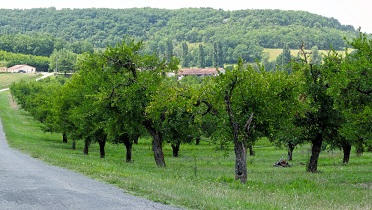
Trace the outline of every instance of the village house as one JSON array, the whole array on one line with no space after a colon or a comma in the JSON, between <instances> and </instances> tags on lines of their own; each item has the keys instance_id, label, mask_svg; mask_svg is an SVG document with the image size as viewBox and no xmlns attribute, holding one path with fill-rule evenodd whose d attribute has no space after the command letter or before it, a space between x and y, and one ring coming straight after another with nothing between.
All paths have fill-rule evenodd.
<instances>
[{"instance_id":1,"label":"village house","mask_svg":"<svg viewBox=\"0 0 372 210\"><path fill-rule=\"evenodd\" d=\"M206 76L214 76L220 73L224 73L226 71L222 68L218 68L218 70L215 68L186 68L182 69L179 69L177 76L178 76L178 79L181 79L186 76L194 75L199 77Z\"/></svg>"},{"instance_id":2,"label":"village house","mask_svg":"<svg viewBox=\"0 0 372 210\"><path fill-rule=\"evenodd\" d=\"M36 68L25 64L21 64L23 65L16 65L11 67L7 69L7 72L14 73L36 73Z\"/></svg>"}]
</instances>

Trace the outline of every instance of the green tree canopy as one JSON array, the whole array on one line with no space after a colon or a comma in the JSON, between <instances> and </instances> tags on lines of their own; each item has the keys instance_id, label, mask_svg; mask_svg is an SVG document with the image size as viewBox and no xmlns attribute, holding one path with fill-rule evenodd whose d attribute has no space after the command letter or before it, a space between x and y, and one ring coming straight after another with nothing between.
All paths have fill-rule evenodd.
<instances>
[{"instance_id":1,"label":"green tree canopy","mask_svg":"<svg viewBox=\"0 0 372 210\"><path fill-rule=\"evenodd\" d=\"M335 99L335 107L343 113L346 121L340 130L342 134L350 144L356 145L359 152L363 151L363 144L371 145L370 139L371 139L370 125L371 119L371 105L372 89L371 76L372 72L371 57L370 53L372 48L372 41L366 34L360 33L358 37L350 41L350 44L355 50L351 53L346 52L345 56L334 51L327 55L325 62L327 69L330 87L328 91L329 95Z\"/></svg>"},{"instance_id":2,"label":"green tree canopy","mask_svg":"<svg viewBox=\"0 0 372 210\"><path fill-rule=\"evenodd\" d=\"M50 57L49 68L55 71L56 72L71 72L75 71L76 67L75 67L77 60L77 54L76 54L69 50L65 49L60 49L62 50L54 50L51 56Z\"/></svg>"},{"instance_id":3,"label":"green tree canopy","mask_svg":"<svg viewBox=\"0 0 372 210\"><path fill-rule=\"evenodd\" d=\"M220 74L213 80L212 87L209 88L210 94L210 100L218 113L217 117L220 125L217 135L221 141L226 141L233 142L236 160L235 167L235 179L244 183L247 179L246 156L246 149L257 141L259 137L268 136L272 135L274 128L278 126L276 119L280 118L286 110L285 102L281 101L282 97L290 97L291 93L285 91L291 83L286 73L280 71L274 72L268 72L261 68L257 71L250 65L244 65L242 61L232 71L228 71L224 74Z\"/></svg>"}]
</instances>

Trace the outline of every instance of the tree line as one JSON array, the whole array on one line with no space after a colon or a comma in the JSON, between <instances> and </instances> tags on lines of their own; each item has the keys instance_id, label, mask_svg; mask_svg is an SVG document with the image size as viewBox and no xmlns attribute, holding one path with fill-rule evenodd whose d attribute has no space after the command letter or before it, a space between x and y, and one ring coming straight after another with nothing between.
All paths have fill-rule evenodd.
<instances>
[{"instance_id":1,"label":"tree line","mask_svg":"<svg viewBox=\"0 0 372 210\"><path fill-rule=\"evenodd\" d=\"M22 64L27 64L31 66L33 66L39 71L48 71L49 67L49 57L20 54L12 53L0 50L0 66L10 67L15 65Z\"/></svg>"},{"instance_id":2,"label":"tree line","mask_svg":"<svg viewBox=\"0 0 372 210\"><path fill-rule=\"evenodd\" d=\"M94 52L93 45L86 41L78 41L71 43L47 34L42 34L37 33L33 34L24 34L6 35L0 36L0 66L9 67L19 64L27 64L36 67L37 71L44 71L44 72L57 70L64 71L75 71L74 66L76 62L78 55L87 52Z\"/></svg>"},{"instance_id":3,"label":"tree line","mask_svg":"<svg viewBox=\"0 0 372 210\"><path fill-rule=\"evenodd\" d=\"M173 150L173 155L177 156L181 144L206 135L222 146L233 145L235 156L235 179L243 183L247 182L247 151L252 151L252 147L259 138L266 137L274 143L287 146L290 153L299 144L311 143L312 150L306 170L310 172L317 172L319 155L326 145L344 150L344 163L349 161L351 146L359 148L371 147L370 134L370 98L372 93L369 75L371 55L368 50L372 47L372 42L365 34L361 34L349 42L356 51L343 55L331 50L319 63L301 46L302 54L287 64L291 71L280 69L268 72L260 62L255 66L240 60L232 69L213 77L199 78L189 77L179 80L175 77L168 77L166 73L173 72L177 74L178 60L173 57L167 59L156 54L147 54L143 47L143 43L130 39L125 39L119 44L107 47L103 52L85 53L77 63L77 71L71 79L58 78L35 82L20 82L12 84L10 88L19 105L41 122L45 131L61 133L65 143L69 138L74 144L78 140L84 140L84 154L89 153L89 145L96 142L100 147L100 157L105 158L105 146L107 142L124 144L127 152L126 161L131 162L132 146L139 140L140 136L149 135L152 139L152 148L156 165L160 167L167 167L162 149L164 143L171 143Z\"/></svg>"}]
</instances>

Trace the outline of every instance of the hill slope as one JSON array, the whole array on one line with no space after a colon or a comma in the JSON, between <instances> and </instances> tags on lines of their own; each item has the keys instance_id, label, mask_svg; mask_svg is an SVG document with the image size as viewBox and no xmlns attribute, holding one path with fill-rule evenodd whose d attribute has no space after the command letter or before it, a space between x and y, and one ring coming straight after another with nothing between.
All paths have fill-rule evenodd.
<instances>
[{"instance_id":1,"label":"hill slope","mask_svg":"<svg viewBox=\"0 0 372 210\"><path fill-rule=\"evenodd\" d=\"M221 41L232 47L240 43L248 44L252 41L265 48L282 48L284 43L288 43L291 48L296 48L303 40L310 46L316 45L321 49L328 49L331 44L336 48L342 48L344 44L343 37L353 37L356 31L353 27L340 24L336 19L328 18L302 11L260 10L250 10L228 11L205 8L198 9L194 8L173 10L146 8L120 9L67 9L57 10L53 8L40 8L36 9L16 10L0 9L0 35L15 34L44 33L63 38L68 41L87 40L97 47L104 47L108 44L117 42L127 35L144 40L154 40L158 41L169 38L177 42L186 41L191 43Z\"/></svg>"}]
</instances>

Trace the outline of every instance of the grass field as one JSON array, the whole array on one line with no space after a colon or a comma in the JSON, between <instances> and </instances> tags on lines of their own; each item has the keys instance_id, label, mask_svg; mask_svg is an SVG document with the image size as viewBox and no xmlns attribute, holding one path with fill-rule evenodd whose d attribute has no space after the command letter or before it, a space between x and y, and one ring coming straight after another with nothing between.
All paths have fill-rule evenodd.
<instances>
[{"instance_id":1,"label":"grass field","mask_svg":"<svg viewBox=\"0 0 372 210\"><path fill-rule=\"evenodd\" d=\"M11 147L18 149L52 165L56 165L73 170L91 177L117 186L132 194L144 197L156 201L189 209L359 209L372 209L372 153L365 153L357 158L354 151L348 165L342 165L342 151L322 151L319 162L320 173L313 174L305 172L305 165L310 153L308 144L295 149L291 168L282 168L272 167L273 163L286 154L285 150L273 147L267 140L263 139L258 142L254 148L256 155L248 158L248 182L244 185L234 181L234 156L232 151L226 152L217 150L215 145L204 139L199 146L189 144L181 145L180 158L171 158L172 152L169 145L164 145L164 149L167 166L165 169L156 167L153 157L150 140L146 138L141 139L138 145L134 145L133 157L134 163L125 163L124 145L106 145L106 159L99 158L99 150L97 145L91 146L89 155L83 155L83 141L77 141L77 150L71 150L71 142L64 144L60 135L40 132L40 125L36 122L25 112L19 109L12 103L8 92L1 92L0 97L0 115L7 138Z\"/></svg>"},{"instance_id":2,"label":"grass field","mask_svg":"<svg viewBox=\"0 0 372 210\"><path fill-rule=\"evenodd\" d=\"M275 61L278 56L282 53L283 49L277 49L265 48L263 52L265 53L269 53L269 61ZM293 56L297 56L299 52L299 49L290 49L291 55ZM324 55L328 54L329 51L327 50L318 50L320 54L324 54ZM344 51L338 51L339 53L344 54ZM352 49L349 49L349 51L352 51Z\"/></svg>"},{"instance_id":3,"label":"grass field","mask_svg":"<svg viewBox=\"0 0 372 210\"><path fill-rule=\"evenodd\" d=\"M32 80L40 76L37 74L31 74L13 73L0 73L0 89L8 88L10 84L16 81L18 81L22 79L27 80Z\"/></svg>"}]
</instances>

